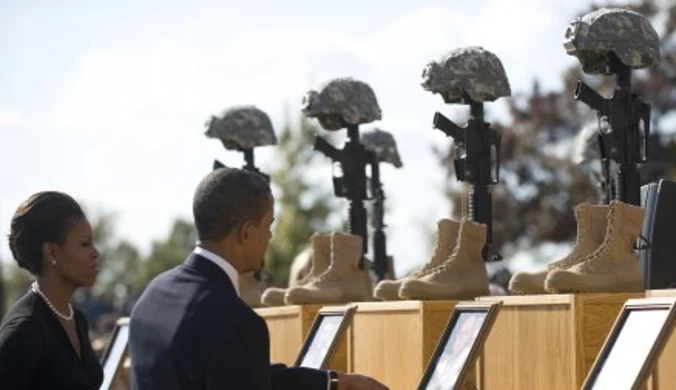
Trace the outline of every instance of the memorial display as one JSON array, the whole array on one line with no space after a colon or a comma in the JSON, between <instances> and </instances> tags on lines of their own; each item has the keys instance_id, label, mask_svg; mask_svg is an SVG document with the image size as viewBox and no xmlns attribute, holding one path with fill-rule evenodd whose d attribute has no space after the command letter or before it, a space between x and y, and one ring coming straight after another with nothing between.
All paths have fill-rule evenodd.
<instances>
[{"instance_id":1,"label":"memorial display","mask_svg":"<svg viewBox=\"0 0 676 390\"><path fill-rule=\"evenodd\" d=\"M441 95L446 104L458 103L470 105L470 119L465 127L458 126L438 112L434 116L433 125L454 139L455 150L454 165L458 181L472 185L468 214L460 220L457 238L448 257L440 259L441 263L433 267L425 266L419 271L401 281L397 296L402 299L447 300L471 299L484 295L489 295L487 272L483 261L493 261L502 259L492 248L492 204L489 186L499 183L500 145L500 135L484 121L484 102L490 102L512 94L506 74L501 62L497 56L481 47L473 46L453 50L443 55L439 60L431 61L424 69L421 84L425 90ZM385 283L379 287L379 297L391 296L398 283Z\"/></svg>"},{"instance_id":2,"label":"memorial display","mask_svg":"<svg viewBox=\"0 0 676 390\"><path fill-rule=\"evenodd\" d=\"M663 348L667 336L673 331L676 312L676 298L646 298L628 300L623 307L590 372L581 390L637 390L642 389L657 359Z\"/></svg>"},{"instance_id":3,"label":"memorial display","mask_svg":"<svg viewBox=\"0 0 676 390\"><path fill-rule=\"evenodd\" d=\"M345 337L345 332L350 323L356 309L353 305L342 308L326 307L320 309L304 342L294 366L318 369L326 369L327 365L331 358L332 354L341 338Z\"/></svg>"},{"instance_id":4,"label":"memorial display","mask_svg":"<svg viewBox=\"0 0 676 390\"><path fill-rule=\"evenodd\" d=\"M454 164L456 179L460 182L471 185L472 189L469 195L468 215L462 215L475 222L486 225L487 229L485 246L481 249L484 261L498 261L502 258L492 247L492 198L489 187L500 182L500 158L501 136L484 119L484 104L505 97L511 96L511 89L507 75L500 59L493 53L477 45L453 50L443 55L439 60L430 62L423 71L421 87L430 92L440 95L446 104L459 104L468 105L470 109L470 117L465 127L458 126L439 112L434 113L433 126L454 140Z\"/></svg>"},{"instance_id":5,"label":"memorial display","mask_svg":"<svg viewBox=\"0 0 676 390\"><path fill-rule=\"evenodd\" d=\"M381 119L381 111L374 92L368 84L352 78L345 77L330 79L315 90L308 91L303 100L302 111L307 118L316 118L326 131L335 131L346 128L348 139L342 149L338 149L319 136L315 140L314 148L341 166L338 174L332 178L335 196L346 198L349 203L349 233L333 232L331 236L331 259L328 270L302 286L293 286L286 291L285 300L286 304L329 303L343 303L368 300L372 299L372 287L368 268L364 257L368 250L367 220L364 202L367 198L366 167L367 153L360 139L359 126Z\"/></svg>"},{"instance_id":6,"label":"memorial display","mask_svg":"<svg viewBox=\"0 0 676 390\"><path fill-rule=\"evenodd\" d=\"M578 82L573 99L581 101L597 112L599 122L598 141L605 186L602 202L608 204L607 225L603 241L590 254L582 248L594 247L590 236L598 237L596 227L591 233L578 219L578 242L572 253L563 260L550 263L546 270L534 273L520 272L514 275L510 283L511 291L521 293L538 293L541 279L545 278L544 289L551 293L574 292L632 292L644 290L644 281L635 249L644 250L648 248L647 243L633 247L625 244L646 240L640 235L643 229L645 213L640 201L640 179L637 165L648 160L648 139L650 132L650 106L631 91L631 70L656 66L660 62L659 38L648 19L636 12L619 8L602 8L574 20L566 32L564 46L566 52L579 60L584 73L595 75L616 75L616 85L611 97L606 99L582 82Z\"/></svg>"},{"instance_id":7,"label":"memorial display","mask_svg":"<svg viewBox=\"0 0 676 390\"><path fill-rule=\"evenodd\" d=\"M456 305L447 324L418 387L419 390L459 390L464 389L465 380L470 367L475 361L494 322L501 303L497 302L488 304L470 303L460 303Z\"/></svg>"},{"instance_id":8,"label":"memorial display","mask_svg":"<svg viewBox=\"0 0 676 390\"><path fill-rule=\"evenodd\" d=\"M128 356L129 326L128 318L120 318L117 323L107 347L103 355L101 362L104 374L104 378L101 389L106 390L124 390L131 389L128 373L124 369L124 364Z\"/></svg>"}]
</instances>

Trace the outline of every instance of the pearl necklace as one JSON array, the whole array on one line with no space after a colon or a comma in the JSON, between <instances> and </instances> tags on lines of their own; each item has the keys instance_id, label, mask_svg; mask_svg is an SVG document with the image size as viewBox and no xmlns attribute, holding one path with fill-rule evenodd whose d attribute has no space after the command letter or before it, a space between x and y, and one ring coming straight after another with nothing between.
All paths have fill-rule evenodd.
<instances>
[{"instance_id":1,"label":"pearl necklace","mask_svg":"<svg viewBox=\"0 0 676 390\"><path fill-rule=\"evenodd\" d=\"M66 321L72 321L74 313L72 306L69 302L68 307L71 314L65 315L57 310L48 298L40 289L36 281L31 286L32 291L40 295L47 304L54 314Z\"/></svg>"}]
</instances>

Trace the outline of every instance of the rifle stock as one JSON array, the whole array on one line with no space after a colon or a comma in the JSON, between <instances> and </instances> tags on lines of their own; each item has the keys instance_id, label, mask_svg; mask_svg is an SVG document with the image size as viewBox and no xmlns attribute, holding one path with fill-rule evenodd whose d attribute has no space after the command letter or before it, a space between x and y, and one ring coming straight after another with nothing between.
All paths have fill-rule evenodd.
<instances>
[{"instance_id":1,"label":"rifle stock","mask_svg":"<svg viewBox=\"0 0 676 390\"><path fill-rule=\"evenodd\" d=\"M575 88L574 95L574 99L581 101L587 105L592 109L601 113L604 115L606 114L608 110L605 103L607 99L605 99L593 89L580 80Z\"/></svg>"},{"instance_id":2,"label":"rifle stock","mask_svg":"<svg viewBox=\"0 0 676 390\"><path fill-rule=\"evenodd\" d=\"M314 150L318 151L323 154L334 162L341 161L341 155L340 151L320 136L316 136L314 144Z\"/></svg>"},{"instance_id":3,"label":"rifle stock","mask_svg":"<svg viewBox=\"0 0 676 390\"><path fill-rule=\"evenodd\" d=\"M433 128L440 130L448 136L453 138L457 142L463 142L464 140L463 131L464 129L453 122L442 114L437 111L434 115L433 124Z\"/></svg>"}]
</instances>

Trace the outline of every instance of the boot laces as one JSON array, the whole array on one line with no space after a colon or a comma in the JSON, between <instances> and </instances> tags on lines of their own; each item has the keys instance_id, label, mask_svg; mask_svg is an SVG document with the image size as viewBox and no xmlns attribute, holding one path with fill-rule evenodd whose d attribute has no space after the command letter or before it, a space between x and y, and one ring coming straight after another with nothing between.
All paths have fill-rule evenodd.
<instances>
[{"instance_id":1,"label":"boot laces","mask_svg":"<svg viewBox=\"0 0 676 390\"><path fill-rule=\"evenodd\" d=\"M547 266L547 269L550 270L557 268L566 268L573 265L580 261L579 257L575 255L576 250L578 249L582 241L587 233L588 229L587 225L588 225L587 221L579 224L574 249L570 254L562 259L552 263Z\"/></svg>"},{"instance_id":2,"label":"boot laces","mask_svg":"<svg viewBox=\"0 0 676 390\"><path fill-rule=\"evenodd\" d=\"M433 251L432 259L428 262L423 265L423 267L410 276L413 277L419 276L428 272L437 267L438 266L434 266L435 261L441 254L442 247L441 240L441 235L437 234Z\"/></svg>"},{"instance_id":3,"label":"boot laces","mask_svg":"<svg viewBox=\"0 0 676 390\"><path fill-rule=\"evenodd\" d=\"M461 246L459 242L454 248L452 252L446 260L441 264L437 266L430 270L430 273L435 274L437 274L442 273L447 271L451 265L453 261L458 255L460 252Z\"/></svg>"},{"instance_id":4,"label":"boot laces","mask_svg":"<svg viewBox=\"0 0 676 390\"><path fill-rule=\"evenodd\" d=\"M593 269L594 260L598 259L602 253L606 251L606 248L613 244L614 241L616 240L615 235L616 226L619 222L616 217L617 213L615 209L611 207L609 213L608 217L608 221L606 233L604 239L597 249L590 254L581 262L580 269L583 270Z\"/></svg>"},{"instance_id":5,"label":"boot laces","mask_svg":"<svg viewBox=\"0 0 676 390\"><path fill-rule=\"evenodd\" d=\"M434 269L440 265L434 266L433 264L437 261L435 261L441 254L442 249L441 234L437 233L431 259L427 262L419 269L407 277L414 278L423 275L434 270Z\"/></svg>"},{"instance_id":6,"label":"boot laces","mask_svg":"<svg viewBox=\"0 0 676 390\"><path fill-rule=\"evenodd\" d=\"M329 265L326 270L322 273L316 276L313 280L313 282L319 282L325 280L332 280L336 278L336 276L332 276L338 274L334 270L336 264L335 260L337 249L334 243L334 239L335 235L331 233L330 240L330 261Z\"/></svg>"}]
</instances>

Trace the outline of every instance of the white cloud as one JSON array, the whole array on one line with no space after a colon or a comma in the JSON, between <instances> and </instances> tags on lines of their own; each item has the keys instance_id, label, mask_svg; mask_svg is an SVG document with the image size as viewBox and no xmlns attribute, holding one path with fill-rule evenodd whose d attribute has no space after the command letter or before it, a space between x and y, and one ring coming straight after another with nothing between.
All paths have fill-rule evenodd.
<instances>
[{"instance_id":1,"label":"white cloud","mask_svg":"<svg viewBox=\"0 0 676 390\"><path fill-rule=\"evenodd\" d=\"M231 105L253 103L267 111L277 122L281 117L284 101L290 101L293 113L311 80L321 81L329 77L349 75L369 82L376 92L383 111L382 127L395 133L405 169L385 171L383 176L393 214L389 217L390 251L396 254L399 270L409 269L426 259L425 246L410 245L423 239L419 224L434 226L436 219L449 215L450 209L441 196L443 175L430 151L432 142L441 145L447 141L443 135L431 129L430 121L435 110L456 111L419 87L420 73L425 63L458 46L479 44L501 56L514 89L526 89L534 73L553 82L566 57L559 42L568 21L565 13L574 8L571 1L491 0L476 15L451 6L426 6L397 20L377 22L386 27L364 35L344 31L298 28L283 30L267 30L258 26L223 47L203 48L197 44L157 43L144 49L128 50L95 49L80 58L69 85L49 114L49 122L70 136L63 138L72 141L84 137L98 141L87 145L92 173L86 182L75 185L88 199L106 204L122 212L120 229L139 242L149 241L149 235L164 234L168 219L177 214L189 212L189 199L196 176L205 171L213 156L223 160L239 161L240 156L223 158L223 150L215 144L205 151L206 140L198 134L207 116ZM267 148L256 155L262 167L274 167L274 154ZM501 110L497 104L487 108L490 117ZM328 170L322 185L329 186Z\"/></svg>"},{"instance_id":2,"label":"white cloud","mask_svg":"<svg viewBox=\"0 0 676 390\"><path fill-rule=\"evenodd\" d=\"M9 106L0 105L0 127L7 127L20 125L25 122L26 118L23 112L16 108Z\"/></svg>"}]
</instances>

